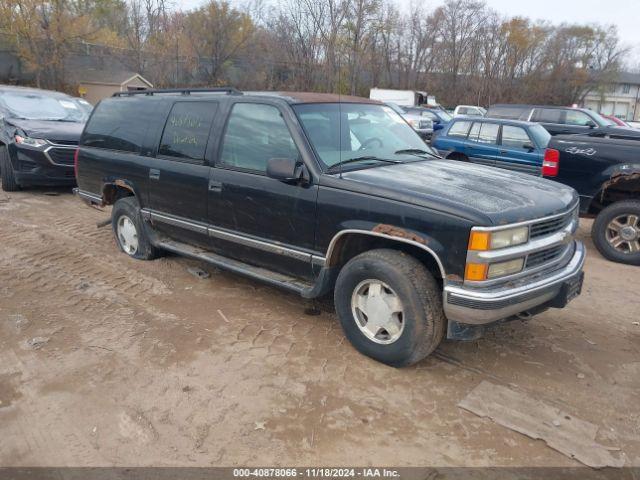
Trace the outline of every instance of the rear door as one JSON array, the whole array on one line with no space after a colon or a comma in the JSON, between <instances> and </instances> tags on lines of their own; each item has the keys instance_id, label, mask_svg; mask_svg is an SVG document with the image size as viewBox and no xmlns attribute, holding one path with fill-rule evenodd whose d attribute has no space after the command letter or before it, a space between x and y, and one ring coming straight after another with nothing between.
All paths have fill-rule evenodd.
<instances>
[{"instance_id":1,"label":"rear door","mask_svg":"<svg viewBox=\"0 0 640 480\"><path fill-rule=\"evenodd\" d=\"M494 166L496 161L498 150L497 146L499 137L500 125L492 122L476 121L472 126L468 136L468 141L466 145L466 154L471 162L486 165Z\"/></svg>"},{"instance_id":2,"label":"rear door","mask_svg":"<svg viewBox=\"0 0 640 480\"><path fill-rule=\"evenodd\" d=\"M547 131L552 135L571 134L584 133L585 129L566 123L567 116L566 113L569 109L553 108L535 108L532 112L530 119L530 121L542 124Z\"/></svg>"},{"instance_id":3,"label":"rear door","mask_svg":"<svg viewBox=\"0 0 640 480\"><path fill-rule=\"evenodd\" d=\"M500 141L495 165L498 167L530 174L537 175L541 175L541 169L543 153L538 149L526 130L520 126L508 125L502 125Z\"/></svg>"},{"instance_id":4,"label":"rear door","mask_svg":"<svg viewBox=\"0 0 640 480\"><path fill-rule=\"evenodd\" d=\"M208 245L206 224L207 220L207 192L209 176L208 145L211 127L219 107L218 102L201 98L196 100L177 101L168 105L165 114L166 121L161 123L162 129L157 136L157 150L149 165L149 204L152 220L156 229L174 239L200 245Z\"/></svg>"},{"instance_id":5,"label":"rear door","mask_svg":"<svg viewBox=\"0 0 640 480\"><path fill-rule=\"evenodd\" d=\"M208 201L211 244L215 250L248 263L267 267L272 270L304 278L312 277L311 255L315 244L315 227L316 203L318 187L313 182L309 185L290 184L268 177L266 173L268 159L276 158L293 158L305 162L298 146L302 141L302 135L293 120L293 114L280 105L265 99L264 102L243 100L232 102L218 151L216 166L212 170L209 184Z\"/></svg>"}]
</instances>

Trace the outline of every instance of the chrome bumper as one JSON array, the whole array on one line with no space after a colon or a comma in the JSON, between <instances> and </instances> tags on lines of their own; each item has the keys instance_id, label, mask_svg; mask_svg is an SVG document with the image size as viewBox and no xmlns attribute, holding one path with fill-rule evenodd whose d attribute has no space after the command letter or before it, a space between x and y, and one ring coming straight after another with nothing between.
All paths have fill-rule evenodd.
<instances>
[{"instance_id":1,"label":"chrome bumper","mask_svg":"<svg viewBox=\"0 0 640 480\"><path fill-rule=\"evenodd\" d=\"M564 267L530 278L524 278L507 286L483 288L466 288L462 286L447 285L444 289L444 297L443 301L445 314L450 321L473 325L481 325L505 319L543 305L555 299L560 293L564 285L580 280L587 251L581 242L575 241L575 249L572 257Z\"/></svg>"}]
</instances>

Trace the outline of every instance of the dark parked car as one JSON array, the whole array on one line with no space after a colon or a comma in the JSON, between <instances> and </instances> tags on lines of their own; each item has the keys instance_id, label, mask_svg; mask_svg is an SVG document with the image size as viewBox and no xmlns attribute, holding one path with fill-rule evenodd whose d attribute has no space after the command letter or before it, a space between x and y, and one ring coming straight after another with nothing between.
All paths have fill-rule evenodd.
<instances>
[{"instance_id":1,"label":"dark parked car","mask_svg":"<svg viewBox=\"0 0 640 480\"><path fill-rule=\"evenodd\" d=\"M545 158L549 158L556 153L546 150L551 136L543 127L538 124L513 120L485 119L475 119L460 117L453 120L434 140L432 145L440 154L448 159L464 161L503 168L537 175L541 175L541 167Z\"/></svg>"},{"instance_id":2,"label":"dark parked car","mask_svg":"<svg viewBox=\"0 0 640 480\"><path fill-rule=\"evenodd\" d=\"M567 107L525 105L497 104L490 107L487 113L486 117L527 121L539 123L548 130L551 135L572 134L587 134L594 136L635 137L640 139L640 131L611 125L610 122L594 111L586 109Z\"/></svg>"},{"instance_id":3,"label":"dark parked car","mask_svg":"<svg viewBox=\"0 0 640 480\"><path fill-rule=\"evenodd\" d=\"M453 161L443 160L425 150L423 141L398 114L385 105L363 98L311 93L242 93L233 89L130 92L100 102L83 131L77 157L78 194L87 201L112 206L112 226L119 249L135 259L151 259L164 250L187 255L297 293L306 298L320 298L332 292L337 313L347 337L359 351L387 364L401 366L416 362L433 351L444 337L470 339L482 333L482 326L508 318L527 318L550 307L562 308L581 291L585 248L573 237L577 226L578 195L572 188L532 176L478 166L462 171Z\"/></svg>"},{"instance_id":4,"label":"dark parked car","mask_svg":"<svg viewBox=\"0 0 640 480\"><path fill-rule=\"evenodd\" d=\"M592 238L599 251L608 259L623 263L640 265L640 164L633 162L640 150L640 143L636 140L595 137L587 135L570 135L553 137L540 125L527 122L491 119L474 120L470 119L455 119L451 126L434 140L433 147L442 155L449 159L488 165L538 176L542 175L574 188L580 196L580 215L595 217L592 229Z\"/></svg>"},{"instance_id":5,"label":"dark parked car","mask_svg":"<svg viewBox=\"0 0 640 480\"><path fill-rule=\"evenodd\" d=\"M74 185L73 156L84 125L92 109L91 105L84 100L57 92L22 87L0 86L0 171L2 182L2 188L6 191L13 191L28 185Z\"/></svg>"}]
</instances>

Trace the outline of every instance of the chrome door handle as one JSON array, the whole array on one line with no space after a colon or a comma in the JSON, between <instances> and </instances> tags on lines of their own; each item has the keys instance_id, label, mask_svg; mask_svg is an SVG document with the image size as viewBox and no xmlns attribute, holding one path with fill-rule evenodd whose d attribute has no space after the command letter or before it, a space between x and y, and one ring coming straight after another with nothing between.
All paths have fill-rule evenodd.
<instances>
[{"instance_id":1,"label":"chrome door handle","mask_svg":"<svg viewBox=\"0 0 640 480\"><path fill-rule=\"evenodd\" d=\"M212 192L220 192L222 191L223 183L219 181L211 180L209 182L208 190Z\"/></svg>"},{"instance_id":2,"label":"chrome door handle","mask_svg":"<svg viewBox=\"0 0 640 480\"><path fill-rule=\"evenodd\" d=\"M152 180L159 180L160 178L160 170L158 169L150 169L149 172L149 178Z\"/></svg>"}]
</instances>

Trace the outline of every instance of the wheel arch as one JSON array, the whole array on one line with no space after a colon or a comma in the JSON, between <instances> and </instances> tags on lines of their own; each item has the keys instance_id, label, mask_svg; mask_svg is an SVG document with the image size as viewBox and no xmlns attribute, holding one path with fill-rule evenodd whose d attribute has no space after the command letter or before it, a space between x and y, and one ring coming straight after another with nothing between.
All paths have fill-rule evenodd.
<instances>
[{"instance_id":1,"label":"wheel arch","mask_svg":"<svg viewBox=\"0 0 640 480\"><path fill-rule=\"evenodd\" d=\"M347 229L339 232L333 237L329 245L325 259L325 266L330 267L336 267L340 268L352 258L359 254L372 249L383 248L389 248L402 251L415 257L423 263L435 278L443 280L446 278L446 273L442 262L436 251L427 245L431 240L399 228L386 225L381 225L372 230Z\"/></svg>"},{"instance_id":2,"label":"wheel arch","mask_svg":"<svg viewBox=\"0 0 640 480\"><path fill-rule=\"evenodd\" d=\"M596 215L602 210L613 203L624 200L636 200L640 199L640 170L627 173L618 173L611 176L607 181L603 183L598 192L592 199L586 212L591 215Z\"/></svg>"},{"instance_id":3,"label":"wheel arch","mask_svg":"<svg viewBox=\"0 0 640 480\"><path fill-rule=\"evenodd\" d=\"M121 198L132 196L137 197L133 183L123 179L113 179L103 184L102 191L102 201L103 205L112 205Z\"/></svg>"}]
</instances>

